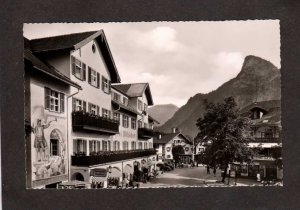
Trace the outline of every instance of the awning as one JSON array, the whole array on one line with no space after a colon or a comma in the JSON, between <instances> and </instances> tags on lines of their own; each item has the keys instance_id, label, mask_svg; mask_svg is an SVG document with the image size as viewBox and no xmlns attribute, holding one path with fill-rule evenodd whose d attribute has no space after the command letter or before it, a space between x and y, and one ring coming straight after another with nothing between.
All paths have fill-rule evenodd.
<instances>
[{"instance_id":1,"label":"awning","mask_svg":"<svg viewBox=\"0 0 300 210\"><path fill-rule=\"evenodd\" d=\"M265 148L280 147L281 145L277 143L249 143L248 146L252 148L258 147Z\"/></svg>"},{"instance_id":2,"label":"awning","mask_svg":"<svg viewBox=\"0 0 300 210\"><path fill-rule=\"evenodd\" d=\"M123 177L122 176L122 175L121 171L117 168L111 168L111 172L109 174L108 172L108 177L115 178Z\"/></svg>"},{"instance_id":3,"label":"awning","mask_svg":"<svg viewBox=\"0 0 300 210\"><path fill-rule=\"evenodd\" d=\"M128 164L126 165L125 166L123 170L123 173L128 173L133 174L133 168L129 165Z\"/></svg>"},{"instance_id":4,"label":"awning","mask_svg":"<svg viewBox=\"0 0 300 210\"><path fill-rule=\"evenodd\" d=\"M96 177L92 176L91 179L92 182L94 182L98 183L103 182L107 180L107 177Z\"/></svg>"}]
</instances>

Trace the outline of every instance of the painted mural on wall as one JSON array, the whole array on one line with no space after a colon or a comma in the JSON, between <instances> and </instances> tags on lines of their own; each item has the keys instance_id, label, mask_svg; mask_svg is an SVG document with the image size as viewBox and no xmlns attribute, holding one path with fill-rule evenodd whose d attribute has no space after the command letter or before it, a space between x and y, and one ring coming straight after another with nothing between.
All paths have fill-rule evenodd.
<instances>
[{"instance_id":1,"label":"painted mural on wall","mask_svg":"<svg viewBox=\"0 0 300 210\"><path fill-rule=\"evenodd\" d=\"M31 139L32 143L32 170L33 174L32 179L36 180L48 178L55 176L67 174L67 158L66 147L67 149L66 133L67 131L65 126L66 122L66 118L62 117L58 115L53 115L46 111L43 106L37 106L33 108L31 117L32 121L32 134L33 134Z\"/></svg>"}]
</instances>

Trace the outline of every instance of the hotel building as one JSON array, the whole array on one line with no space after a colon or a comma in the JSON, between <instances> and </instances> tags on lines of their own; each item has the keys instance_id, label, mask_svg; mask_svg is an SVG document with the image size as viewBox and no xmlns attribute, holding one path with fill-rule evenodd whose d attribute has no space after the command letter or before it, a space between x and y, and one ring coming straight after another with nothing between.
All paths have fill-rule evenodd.
<instances>
[{"instance_id":1,"label":"hotel building","mask_svg":"<svg viewBox=\"0 0 300 210\"><path fill-rule=\"evenodd\" d=\"M157 154L153 148L153 126L154 120L148 116L147 108L153 104L149 83L120 84L121 80L103 30L97 31L80 33L30 40L30 47L34 55L47 65L55 69L72 84L69 88L68 95L65 99L65 121L62 125L68 128L64 138L66 143L65 155L68 163L67 172L69 181L82 181L88 183L101 183L101 187L106 187L110 185L110 180L114 180L120 184L125 176L130 179L144 168L150 170ZM51 138L45 135L45 139ZM57 147L62 146L58 143Z\"/></svg>"}]
</instances>

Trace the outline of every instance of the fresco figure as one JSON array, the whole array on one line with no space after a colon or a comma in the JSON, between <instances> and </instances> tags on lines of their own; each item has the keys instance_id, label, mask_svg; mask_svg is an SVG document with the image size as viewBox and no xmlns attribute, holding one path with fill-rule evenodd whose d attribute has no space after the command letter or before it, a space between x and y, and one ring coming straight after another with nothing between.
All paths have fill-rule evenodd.
<instances>
[{"instance_id":1,"label":"fresco figure","mask_svg":"<svg viewBox=\"0 0 300 210\"><path fill-rule=\"evenodd\" d=\"M44 129L46 129L50 126L51 122L56 121L57 121L56 117L55 120L49 121L46 125L42 125L42 121L41 119L37 119L37 124L33 129L33 133L35 134L34 147L36 149L37 157L38 162L44 161L45 159L45 150L47 147L48 146L46 140L44 136Z\"/></svg>"}]
</instances>

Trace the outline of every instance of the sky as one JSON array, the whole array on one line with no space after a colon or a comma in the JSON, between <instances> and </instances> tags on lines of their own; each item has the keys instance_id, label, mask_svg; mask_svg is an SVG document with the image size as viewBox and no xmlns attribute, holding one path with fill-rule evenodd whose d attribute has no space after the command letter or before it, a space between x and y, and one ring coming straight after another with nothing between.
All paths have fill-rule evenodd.
<instances>
[{"instance_id":1,"label":"sky","mask_svg":"<svg viewBox=\"0 0 300 210\"><path fill-rule=\"evenodd\" d=\"M211 21L189 22L150 22L96 23L81 23L77 24L73 23L37 24L24 24L24 36L29 39L103 29L109 44L113 57L121 78L121 83L149 82L155 106L156 104L174 104L179 107L185 104L189 98L198 93L207 93L213 91L227 81L235 77L240 72L244 59L248 55L254 55L270 61L280 69L280 31L279 20L252 20L250 21Z\"/></svg>"}]
</instances>

